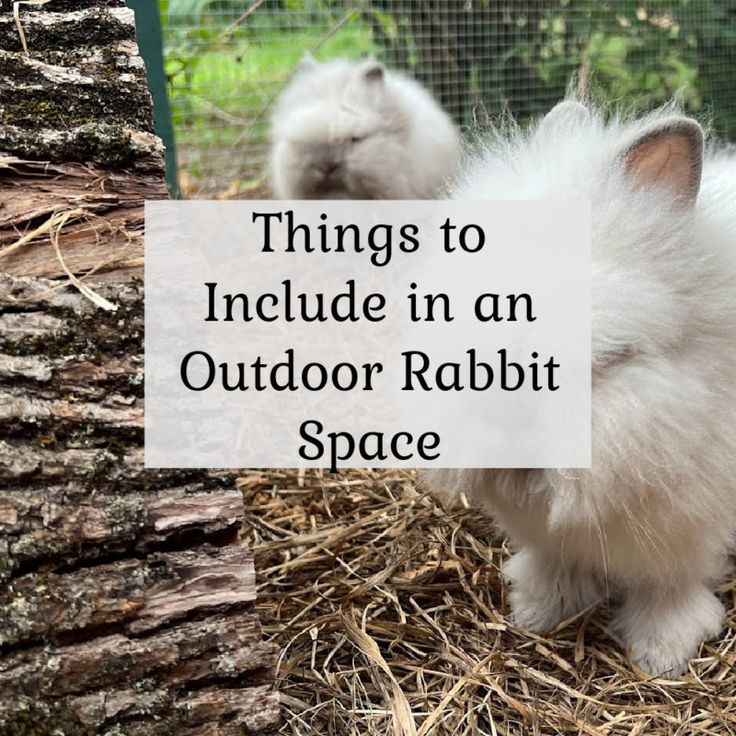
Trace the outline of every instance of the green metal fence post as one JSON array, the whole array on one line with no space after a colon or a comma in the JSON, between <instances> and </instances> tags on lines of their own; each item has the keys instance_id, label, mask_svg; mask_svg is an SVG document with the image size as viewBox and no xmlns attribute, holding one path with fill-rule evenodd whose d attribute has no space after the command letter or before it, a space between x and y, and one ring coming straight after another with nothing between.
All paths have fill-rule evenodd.
<instances>
[{"instance_id":1,"label":"green metal fence post","mask_svg":"<svg viewBox=\"0 0 736 736\"><path fill-rule=\"evenodd\" d=\"M171 197L179 198L176 149L164 64L162 31L157 0L127 0L127 4L135 11L138 43L143 57L146 63L149 87L153 98L156 132L166 145L166 178Z\"/></svg>"}]
</instances>

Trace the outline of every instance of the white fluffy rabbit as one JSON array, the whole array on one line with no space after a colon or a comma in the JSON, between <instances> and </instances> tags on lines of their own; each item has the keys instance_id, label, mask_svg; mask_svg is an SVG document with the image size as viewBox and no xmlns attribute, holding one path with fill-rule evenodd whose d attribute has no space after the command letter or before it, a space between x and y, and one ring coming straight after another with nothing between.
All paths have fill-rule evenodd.
<instances>
[{"instance_id":1,"label":"white fluffy rabbit","mask_svg":"<svg viewBox=\"0 0 736 736\"><path fill-rule=\"evenodd\" d=\"M684 672L702 641L718 635L724 622L724 607L712 591L726 571L728 552L736 537L736 160L705 155L702 128L671 106L638 120L615 119L607 124L601 114L572 100L560 104L528 132L496 132L483 156L471 165L454 196L460 199L590 199L593 207L592 470L439 470L426 472L429 485L452 494L463 492L492 513L518 550L506 564L512 614L519 626L544 631L606 597L618 604L612 623L638 665L651 673L673 676Z\"/></svg>"},{"instance_id":2,"label":"white fluffy rabbit","mask_svg":"<svg viewBox=\"0 0 736 736\"><path fill-rule=\"evenodd\" d=\"M445 181L456 173L461 153L459 132L449 117L420 84L385 68L373 58L357 63L341 60L319 63L306 55L294 79L278 100L272 122L271 174L274 193L281 199L425 199L437 194Z\"/></svg>"}]
</instances>

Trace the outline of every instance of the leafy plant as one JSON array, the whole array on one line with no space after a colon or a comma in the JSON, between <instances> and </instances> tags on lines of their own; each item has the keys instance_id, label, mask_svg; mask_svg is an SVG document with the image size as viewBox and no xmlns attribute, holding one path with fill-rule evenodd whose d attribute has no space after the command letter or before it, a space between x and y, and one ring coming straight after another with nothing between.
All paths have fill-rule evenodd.
<instances>
[{"instance_id":1,"label":"leafy plant","mask_svg":"<svg viewBox=\"0 0 736 736\"><path fill-rule=\"evenodd\" d=\"M696 112L711 100L717 112L717 126L724 132L736 132L736 94L728 69L736 57L736 0L610 0L602 2L591 0L425 0L374 0L363 13L388 61L408 69L434 89L439 98L463 122L468 122L479 105L493 115L508 107L520 121L542 112L563 95L572 76L583 67L594 72L594 84L608 100L654 104L677 95Z\"/></svg>"},{"instance_id":2,"label":"leafy plant","mask_svg":"<svg viewBox=\"0 0 736 736\"><path fill-rule=\"evenodd\" d=\"M736 0L159 0L165 35L166 63L183 166L193 176L220 180L226 167L233 179L259 180L268 136L268 117L274 98L295 68L305 48L315 50L319 59L377 54L392 66L404 69L429 86L458 121L467 125L510 110L520 123L542 113L563 96L571 78L582 69L590 73L597 96L617 104L651 106L678 95L690 109L711 118L716 131L736 138L736 85L733 81L736 56Z\"/></svg>"}]
</instances>

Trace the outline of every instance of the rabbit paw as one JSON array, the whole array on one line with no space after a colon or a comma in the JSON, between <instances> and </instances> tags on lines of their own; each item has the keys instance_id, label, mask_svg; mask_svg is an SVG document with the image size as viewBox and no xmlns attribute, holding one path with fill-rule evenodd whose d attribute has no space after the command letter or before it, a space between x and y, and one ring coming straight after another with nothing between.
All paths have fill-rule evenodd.
<instances>
[{"instance_id":1,"label":"rabbit paw","mask_svg":"<svg viewBox=\"0 0 736 736\"><path fill-rule=\"evenodd\" d=\"M654 589L631 591L612 625L630 647L632 660L641 668L650 674L667 678L677 677L687 671L689 660L697 655L701 643L718 635L722 628L725 615L724 606L706 586L700 585L676 591L665 591Z\"/></svg>"},{"instance_id":2,"label":"rabbit paw","mask_svg":"<svg viewBox=\"0 0 736 736\"><path fill-rule=\"evenodd\" d=\"M599 588L593 577L563 567L545 555L527 548L516 553L504 565L504 575L511 584L509 599L514 622L520 627L539 632L549 631L565 620L596 603L602 598Z\"/></svg>"}]
</instances>

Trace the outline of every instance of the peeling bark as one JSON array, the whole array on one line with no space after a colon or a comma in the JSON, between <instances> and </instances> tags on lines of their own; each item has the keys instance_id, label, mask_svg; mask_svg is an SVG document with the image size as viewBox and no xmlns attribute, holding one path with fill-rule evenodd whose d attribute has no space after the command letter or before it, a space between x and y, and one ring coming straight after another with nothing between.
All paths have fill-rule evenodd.
<instances>
[{"instance_id":1,"label":"peeling bark","mask_svg":"<svg viewBox=\"0 0 736 736\"><path fill-rule=\"evenodd\" d=\"M6 566L0 565L0 582L6 581L21 571L89 564L115 556L139 555L158 549L185 547L192 540L216 543L235 542L242 522L242 499L237 491L220 489L204 483L156 492L146 491L121 494L90 493L72 483L67 485L0 493L0 552L5 552Z\"/></svg>"},{"instance_id":2,"label":"peeling bark","mask_svg":"<svg viewBox=\"0 0 736 736\"><path fill-rule=\"evenodd\" d=\"M23 54L10 3L0 4L0 733L14 735L240 736L244 733L273 733L278 723L278 699L273 687L275 650L263 641L255 610L255 577L251 552L238 541L244 506L231 473L168 469L146 470L143 447L143 200L165 198L162 143L154 136L144 68L135 46L133 15L122 0L55 0L45 7L22 6L21 18L30 54ZM105 312L69 283L67 269L118 309Z\"/></svg>"}]
</instances>

